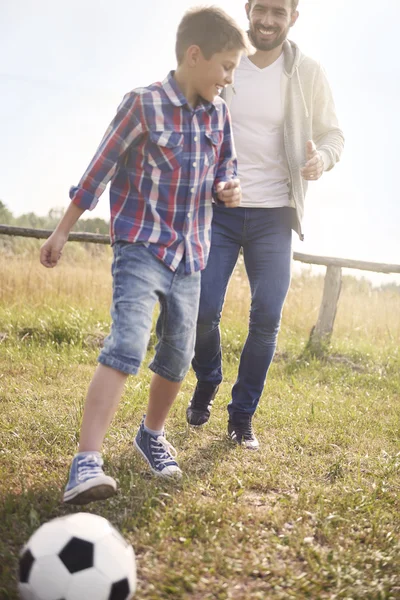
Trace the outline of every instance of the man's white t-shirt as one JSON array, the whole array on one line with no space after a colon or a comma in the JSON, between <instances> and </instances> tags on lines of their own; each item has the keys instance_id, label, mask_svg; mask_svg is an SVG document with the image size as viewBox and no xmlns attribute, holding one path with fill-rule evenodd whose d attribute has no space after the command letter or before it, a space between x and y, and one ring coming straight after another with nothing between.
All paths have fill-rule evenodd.
<instances>
[{"instance_id":1,"label":"man's white t-shirt","mask_svg":"<svg viewBox=\"0 0 400 600\"><path fill-rule=\"evenodd\" d=\"M232 119L234 140L238 159L238 175L241 181L242 195L241 206L264 208L290 206L289 191L289 173L285 154L283 129L284 115L284 101L282 89L282 81L284 65L284 57L283 53L275 62L261 70L244 55L236 71L234 87L235 91L230 108Z\"/></svg>"}]
</instances>

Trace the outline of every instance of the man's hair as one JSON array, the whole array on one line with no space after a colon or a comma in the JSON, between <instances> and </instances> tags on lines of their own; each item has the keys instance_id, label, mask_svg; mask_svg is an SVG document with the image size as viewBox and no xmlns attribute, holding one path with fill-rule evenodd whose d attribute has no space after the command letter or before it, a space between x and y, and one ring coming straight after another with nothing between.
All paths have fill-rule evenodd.
<instances>
[{"instance_id":1,"label":"man's hair","mask_svg":"<svg viewBox=\"0 0 400 600\"><path fill-rule=\"evenodd\" d=\"M297 9L299 3L299 0L291 0L292 7L292 11L298 10ZM254 0L248 0L250 7L253 1Z\"/></svg>"},{"instance_id":2,"label":"man's hair","mask_svg":"<svg viewBox=\"0 0 400 600\"><path fill-rule=\"evenodd\" d=\"M177 33L175 50L178 63L179 64L183 61L186 50L193 45L198 45L202 53L207 61L216 53L231 50L240 50L247 51L249 47L247 36L231 17L221 9L216 7L201 7L192 9L186 12L179 25Z\"/></svg>"}]
</instances>

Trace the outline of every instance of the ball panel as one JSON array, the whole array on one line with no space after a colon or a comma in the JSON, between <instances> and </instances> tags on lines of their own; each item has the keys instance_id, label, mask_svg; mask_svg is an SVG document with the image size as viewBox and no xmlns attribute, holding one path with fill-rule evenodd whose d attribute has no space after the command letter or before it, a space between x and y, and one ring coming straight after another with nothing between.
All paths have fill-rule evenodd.
<instances>
[{"instance_id":1,"label":"ball panel","mask_svg":"<svg viewBox=\"0 0 400 600\"><path fill-rule=\"evenodd\" d=\"M29 579L30 572L35 559L29 547L25 547L22 552L20 557L19 564L19 581L22 583L27 583Z\"/></svg>"},{"instance_id":2,"label":"ball panel","mask_svg":"<svg viewBox=\"0 0 400 600\"><path fill-rule=\"evenodd\" d=\"M112 584L110 594L108 600L128 600L133 597L131 592L128 580L126 578Z\"/></svg>"},{"instance_id":3,"label":"ball panel","mask_svg":"<svg viewBox=\"0 0 400 600\"><path fill-rule=\"evenodd\" d=\"M116 582L127 577L135 571L135 562L131 555L128 551L128 547L124 541L123 545L120 540L113 535L108 535L95 545L94 564L97 569L105 575L113 582Z\"/></svg>"},{"instance_id":4,"label":"ball panel","mask_svg":"<svg viewBox=\"0 0 400 600\"><path fill-rule=\"evenodd\" d=\"M67 516L65 519L65 526L70 533L72 537L82 538L93 543L94 543L110 533L113 528L107 519L95 514L87 513L77 513Z\"/></svg>"},{"instance_id":5,"label":"ball panel","mask_svg":"<svg viewBox=\"0 0 400 600\"><path fill-rule=\"evenodd\" d=\"M113 527L111 534L118 540L120 541L122 545L127 547L130 546L129 542L125 539L117 529Z\"/></svg>"},{"instance_id":6,"label":"ball panel","mask_svg":"<svg viewBox=\"0 0 400 600\"><path fill-rule=\"evenodd\" d=\"M97 569L92 568L73 575L71 581L65 600L108 600L112 583L102 574Z\"/></svg>"},{"instance_id":7,"label":"ball panel","mask_svg":"<svg viewBox=\"0 0 400 600\"><path fill-rule=\"evenodd\" d=\"M32 590L29 584L24 583L20 583L19 582L18 587L19 596L21 600L37 600L37 599Z\"/></svg>"},{"instance_id":8,"label":"ball panel","mask_svg":"<svg viewBox=\"0 0 400 600\"><path fill-rule=\"evenodd\" d=\"M59 554L60 559L70 573L75 573L92 567L94 563L94 545L90 542L79 538L73 537L66 545Z\"/></svg>"},{"instance_id":9,"label":"ball panel","mask_svg":"<svg viewBox=\"0 0 400 600\"><path fill-rule=\"evenodd\" d=\"M57 554L65 545L71 537L71 536L63 523L63 519L56 519L44 524L32 535L27 544L32 553L35 558L48 555Z\"/></svg>"},{"instance_id":10,"label":"ball panel","mask_svg":"<svg viewBox=\"0 0 400 600\"><path fill-rule=\"evenodd\" d=\"M137 581L137 577L136 562L135 555L133 547L129 545L126 551L127 552L129 564L133 564L133 568L128 574L128 578L130 586L130 590L131 589L133 594L135 593L136 589Z\"/></svg>"},{"instance_id":11,"label":"ball panel","mask_svg":"<svg viewBox=\"0 0 400 600\"><path fill-rule=\"evenodd\" d=\"M29 584L36 597L41 600L58 600L65 597L65 592L70 584L71 580L71 576L67 569L61 562L57 556L46 556L38 559L34 562L29 579Z\"/></svg>"}]
</instances>

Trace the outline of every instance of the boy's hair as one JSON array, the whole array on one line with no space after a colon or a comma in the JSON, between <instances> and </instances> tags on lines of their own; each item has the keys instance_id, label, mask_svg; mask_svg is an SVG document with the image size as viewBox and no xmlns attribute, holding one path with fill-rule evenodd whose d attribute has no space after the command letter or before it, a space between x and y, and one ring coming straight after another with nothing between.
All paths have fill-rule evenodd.
<instances>
[{"instance_id":1,"label":"boy's hair","mask_svg":"<svg viewBox=\"0 0 400 600\"><path fill-rule=\"evenodd\" d=\"M192 45L198 45L201 51L207 61L216 53L231 50L240 50L247 51L249 47L247 36L231 17L221 9L216 7L198 7L190 10L186 12L179 25L177 33L175 50L178 63L179 64L183 61L186 50Z\"/></svg>"},{"instance_id":2,"label":"boy's hair","mask_svg":"<svg viewBox=\"0 0 400 600\"><path fill-rule=\"evenodd\" d=\"M293 13L297 9L299 2L299 0L291 0L292 8ZM254 0L248 0L249 5L251 5L253 1Z\"/></svg>"}]
</instances>

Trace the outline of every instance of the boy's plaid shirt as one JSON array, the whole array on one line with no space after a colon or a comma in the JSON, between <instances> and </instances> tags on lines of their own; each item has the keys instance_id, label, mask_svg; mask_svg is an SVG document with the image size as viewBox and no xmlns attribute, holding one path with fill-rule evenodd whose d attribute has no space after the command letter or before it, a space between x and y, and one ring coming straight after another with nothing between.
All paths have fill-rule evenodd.
<instances>
[{"instance_id":1,"label":"boy's plaid shirt","mask_svg":"<svg viewBox=\"0 0 400 600\"><path fill-rule=\"evenodd\" d=\"M193 110L176 84L172 71L163 82L132 91L125 96L96 153L78 186L70 189L70 199L83 209L93 209L107 184L111 179L110 196L111 218L111 242L120 241L143 243L173 271L184 257L187 274L204 269L209 254L212 213L212 200L216 183L236 178L237 168L228 110L223 100L217 97L213 103L202 102Z\"/></svg>"}]
</instances>

